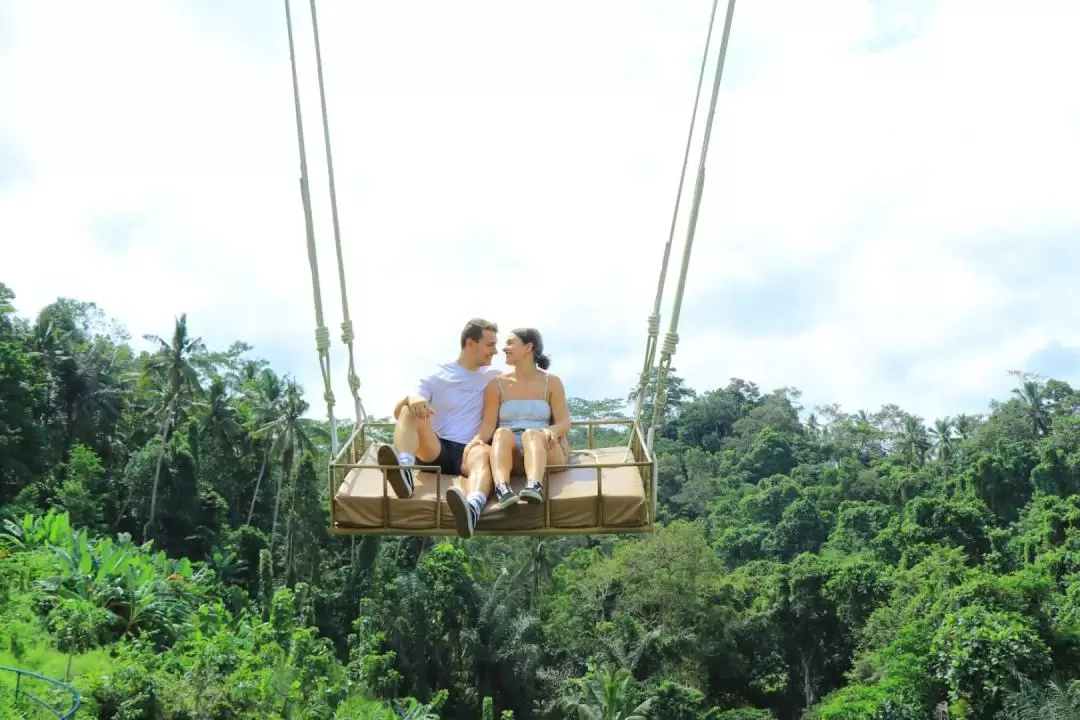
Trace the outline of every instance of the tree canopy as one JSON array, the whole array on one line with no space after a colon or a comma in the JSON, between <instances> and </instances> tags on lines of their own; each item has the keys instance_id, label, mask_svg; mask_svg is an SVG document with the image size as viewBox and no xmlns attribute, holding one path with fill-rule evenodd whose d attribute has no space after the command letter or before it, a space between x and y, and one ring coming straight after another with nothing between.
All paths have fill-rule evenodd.
<instances>
[{"instance_id":1,"label":"tree canopy","mask_svg":"<svg viewBox=\"0 0 1080 720\"><path fill-rule=\"evenodd\" d=\"M61 298L30 319L19 314L14 290L0 283L0 661L69 682L83 695L83 718L405 718L555 720L892 720L1080 717L1080 482L1080 393L1063 380L1015 373L1015 391L978 414L922 419L893 404L877 409L803 408L793 387L767 391L742 378L714 390L693 390L676 376L659 439L659 528L647 536L543 538L340 538L328 533L325 473L331 439L326 422L310 419L304 390L239 341L224 349L207 347L183 315L138 353L125 332L92 302ZM629 413L625 398L572 398L576 418L594 418ZM15 708L14 679L0 672L0 708ZM61 707L64 697L43 684L32 691Z\"/></svg>"}]
</instances>

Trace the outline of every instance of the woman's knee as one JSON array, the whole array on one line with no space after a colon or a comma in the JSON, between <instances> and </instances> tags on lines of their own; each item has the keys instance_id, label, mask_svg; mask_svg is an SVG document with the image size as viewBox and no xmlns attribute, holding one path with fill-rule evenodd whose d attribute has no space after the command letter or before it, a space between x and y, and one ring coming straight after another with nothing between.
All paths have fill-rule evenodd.
<instances>
[{"instance_id":1,"label":"woman's knee","mask_svg":"<svg viewBox=\"0 0 1080 720\"><path fill-rule=\"evenodd\" d=\"M535 443L544 441L544 436L542 431L534 428L524 430L522 437L523 444Z\"/></svg>"},{"instance_id":2,"label":"woman's knee","mask_svg":"<svg viewBox=\"0 0 1080 720\"><path fill-rule=\"evenodd\" d=\"M507 427L500 427L495 430L492 439L492 443L498 442L513 442L513 431Z\"/></svg>"}]
</instances>

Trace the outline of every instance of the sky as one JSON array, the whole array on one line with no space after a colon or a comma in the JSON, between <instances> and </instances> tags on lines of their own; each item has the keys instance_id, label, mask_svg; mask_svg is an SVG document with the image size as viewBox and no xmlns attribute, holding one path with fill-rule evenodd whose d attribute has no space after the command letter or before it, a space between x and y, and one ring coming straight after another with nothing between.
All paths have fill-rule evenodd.
<instances>
[{"instance_id":1,"label":"sky","mask_svg":"<svg viewBox=\"0 0 1080 720\"><path fill-rule=\"evenodd\" d=\"M979 411L1013 387L1012 368L1080 382L1080 94L1071 91L1080 62L1080 2L1066 1L920 0L738 0L708 156L706 180L679 325L674 371L701 392L741 377L769 389L799 387L805 407L837 402L848 411L894 403L926 419ZM711 5L711 0L552 0L542 3L318 0L318 13L348 296L365 410L380 417L435 363L454 359L461 326L472 315L493 319L502 329L536 326L570 395L595 399L626 395L641 368L663 246L668 234ZM305 386L314 416L325 415L314 335L316 323L299 188L299 160L283 3L260 0L100 0L0 0L0 279L15 290L19 312L29 317L60 296L93 301L126 326L140 347L144 332L168 336L175 317L186 311L192 333L219 350L240 339ZM292 1L325 325L330 329L336 417L352 418L308 2ZM661 333L667 333L708 99L707 76L675 240ZM709 64L712 70L726 3L721 1Z\"/></svg>"}]
</instances>

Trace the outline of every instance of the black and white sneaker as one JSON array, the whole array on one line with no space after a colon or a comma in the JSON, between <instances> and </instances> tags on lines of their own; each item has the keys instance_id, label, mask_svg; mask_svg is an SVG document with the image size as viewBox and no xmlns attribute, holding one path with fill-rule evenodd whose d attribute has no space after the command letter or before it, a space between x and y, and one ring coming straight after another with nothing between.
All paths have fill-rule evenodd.
<instances>
[{"instance_id":1,"label":"black and white sneaker","mask_svg":"<svg viewBox=\"0 0 1080 720\"><path fill-rule=\"evenodd\" d=\"M541 503L543 500L543 490L541 485L536 480L529 480L521 491L520 496L521 500L528 503Z\"/></svg>"},{"instance_id":2,"label":"black and white sneaker","mask_svg":"<svg viewBox=\"0 0 1080 720\"><path fill-rule=\"evenodd\" d=\"M479 519L480 511L473 503L468 502L465 494L458 486L452 486L447 491L447 502L454 517L457 534L461 537L468 538L472 537Z\"/></svg>"},{"instance_id":3,"label":"black and white sneaker","mask_svg":"<svg viewBox=\"0 0 1080 720\"><path fill-rule=\"evenodd\" d=\"M502 483L498 483L495 488L495 497L498 509L504 509L517 503L519 498L507 484Z\"/></svg>"},{"instance_id":4,"label":"black and white sneaker","mask_svg":"<svg viewBox=\"0 0 1080 720\"><path fill-rule=\"evenodd\" d=\"M412 496L414 488L413 468L408 464L402 464L396 452L392 446L387 444L380 444L377 450L376 456L379 465L384 466L388 481L398 498L408 498Z\"/></svg>"}]
</instances>

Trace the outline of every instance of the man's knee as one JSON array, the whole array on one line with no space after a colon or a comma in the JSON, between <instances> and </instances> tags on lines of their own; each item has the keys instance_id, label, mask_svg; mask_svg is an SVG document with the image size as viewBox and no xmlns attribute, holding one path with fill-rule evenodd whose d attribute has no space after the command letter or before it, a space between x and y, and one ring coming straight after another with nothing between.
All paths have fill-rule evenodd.
<instances>
[{"instance_id":1,"label":"man's knee","mask_svg":"<svg viewBox=\"0 0 1080 720\"><path fill-rule=\"evenodd\" d=\"M491 447L487 445L481 445L477 444L472 446L463 460L463 465L470 475L489 468Z\"/></svg>"},{"instance_id":2,"label":"man's knee","mask_svg":"<svg viewBox=\"0 0 1080 720\"><path fill-rule=\"evenodd\" d=\"M473 465L477 463L488 461L491 451L490 445L477 443L471 446L467 456L463 460L469 465Z\"/></svg>"},{"instance_id":3,"label":"man's knee","mask_svg":"<svg viewBox=\"0 0 1080 720\"><path fill-rule=\"evenodd\" d=\"M406 406L399 411L398 415L395 419L398 426L408 429L420 431L431 426L430 418L419 418L414 415L410 409Z\"/></svg>"}]
</instances>

